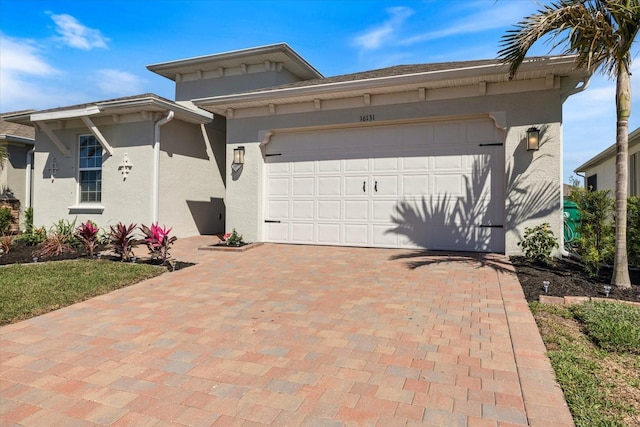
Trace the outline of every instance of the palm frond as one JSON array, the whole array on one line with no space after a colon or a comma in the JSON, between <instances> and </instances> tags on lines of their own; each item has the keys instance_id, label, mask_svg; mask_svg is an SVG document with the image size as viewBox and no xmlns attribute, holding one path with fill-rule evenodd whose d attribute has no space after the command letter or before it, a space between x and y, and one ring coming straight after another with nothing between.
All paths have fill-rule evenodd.
<instances>
[{"instance_id":1,"label":"palm frond","mask_svg":"<svg viewBox=\"0 0 640 427\"><path fill-rule=\"evenodd\" d=\"M503 36L501 42L501 50L497 53L503 63L509 64L509 73L512 78L530 49L536 42L549 36L548 42L551 46L551 50L559 49L562 54L576 54L576 66L592 72L601 67L602 72L611 76L615 75L619 66L629 67L631 59L630 54L631 47L640 26L640 0L562 0L545 6L537 12L524 18Z\"/></svg>"}]
</instances>

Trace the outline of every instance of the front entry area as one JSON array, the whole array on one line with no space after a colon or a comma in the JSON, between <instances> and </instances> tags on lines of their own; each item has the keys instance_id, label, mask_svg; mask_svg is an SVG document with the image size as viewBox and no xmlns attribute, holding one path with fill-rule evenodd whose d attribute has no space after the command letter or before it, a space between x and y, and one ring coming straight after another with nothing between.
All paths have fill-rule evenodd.
<instances>
[{"instance_id":1,"label":"front entry area","mask_svg":"<svg viewBox=\"0 0 640 427\"><path fill-rule=\"evenodd\" d=\"M299 132L276 133L265 149L265 164L264 236L267 242L327 245L491 252L504 252L503 218L504 214L504 134L489 117L461 120L385 125Z\"/></svg>"}]
</instances>

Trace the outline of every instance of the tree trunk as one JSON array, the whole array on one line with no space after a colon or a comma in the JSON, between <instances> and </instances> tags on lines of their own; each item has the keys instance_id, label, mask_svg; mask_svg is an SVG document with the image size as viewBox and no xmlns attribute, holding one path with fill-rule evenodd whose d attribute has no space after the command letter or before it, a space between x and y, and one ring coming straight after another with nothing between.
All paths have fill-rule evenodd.
<instances>
[{"instance_id":1,"label":"tree trunk","mask_svg":"<svg viewBox=\"0 0 640 427\"><path fill-rule=\"evenodd\" d=\"M627 204L628 168L628 120L631 110L631 89L629 72L624 63L620 63L618 72L616 89L617 126L616 149L616 178L615 201L615 250L614 269L611 284L623 288L631 288L628 265L627 244Z\"/></svg>"}]
</instances>

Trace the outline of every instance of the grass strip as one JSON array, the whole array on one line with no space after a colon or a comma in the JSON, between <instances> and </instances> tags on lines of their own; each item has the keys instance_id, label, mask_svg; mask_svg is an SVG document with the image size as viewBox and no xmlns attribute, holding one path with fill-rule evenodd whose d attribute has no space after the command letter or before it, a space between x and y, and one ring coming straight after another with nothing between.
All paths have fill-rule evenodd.
<instances>
[{"instance_id":1,"label":"grass strip","mask_svg":"<svg viewBox=\"0 0 640 427\"><path fill-rule=\"evenodd\" d=\"M625 420L636 415L637 411L634 407L635 393L627 390L637 388L640 383L640 375L637 368L640 367L640 357L624 352L619 353L616 351L625 347L619 343L627 341L618 333L613 334L616 345L607 345L602 348L597 346L606 340L596 340L583 332L590 329L580 322L584 317L595 323L609 323L612 331L618 331L620 326L615 323L626 323L626 317L610 317L613 309L614 313L621 307L605 308L588 304L577 306L554 306L532 303L531 308L537 322L558 381L563 391L577 427L606 426L627 426ZM623 367L629 370L622 372Z\"/></svg>"},{"instance_id":2,"label":"grass strip","mask_svg":"<svg viewBox=\"0 0 640 427\"><path fill-rule=\"evenodd\" d=\"M121 263L104 260L79 259L78 260L21 265L11 265L0 268L0 326L42 314L118 289L158 275L166 271L162 268L143 264Z\"/></svg>"}]
</instances>

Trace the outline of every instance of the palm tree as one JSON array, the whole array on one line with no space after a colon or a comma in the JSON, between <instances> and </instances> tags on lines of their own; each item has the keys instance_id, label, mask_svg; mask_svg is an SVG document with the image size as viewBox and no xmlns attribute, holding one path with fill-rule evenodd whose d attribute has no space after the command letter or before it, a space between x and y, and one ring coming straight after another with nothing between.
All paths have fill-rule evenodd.
<instances>
[{"instance_id":1,"label":"palm tree","mask_svg":"<svg viewBox=\"0 0 640 427\"><path fill-rule=\"evenodd\" d=\"M5 161L8 157L8 153L6 148L4 145L0 145L0 169L1 171L4 167L4 163Z\"/></svg>"},{"instance_id":2,"label":"palm tree","mask_svg":"<svg viewBox=\"0 0 640 427\"><path fill-rule=\"evenodd\" d=\"M631 50L635 38L640 28L640 0L562 0L544 6L537 12L526 17L504 35L501 41L501 50L497 53L502 61L510 66L510 76L514 75L531 46L545 36L551 36L553 48L560 48L564 54L576 54L576 66L592 73L598 70L609 77L616 80L616 109L617 117L615 214L616 236L614 271L611 283L627 289L631 287L628 266L626 234L627 213L628 147L628 121L631 110L631 96L630 71L632 59Z\"/></svg>"}]
</instances>

